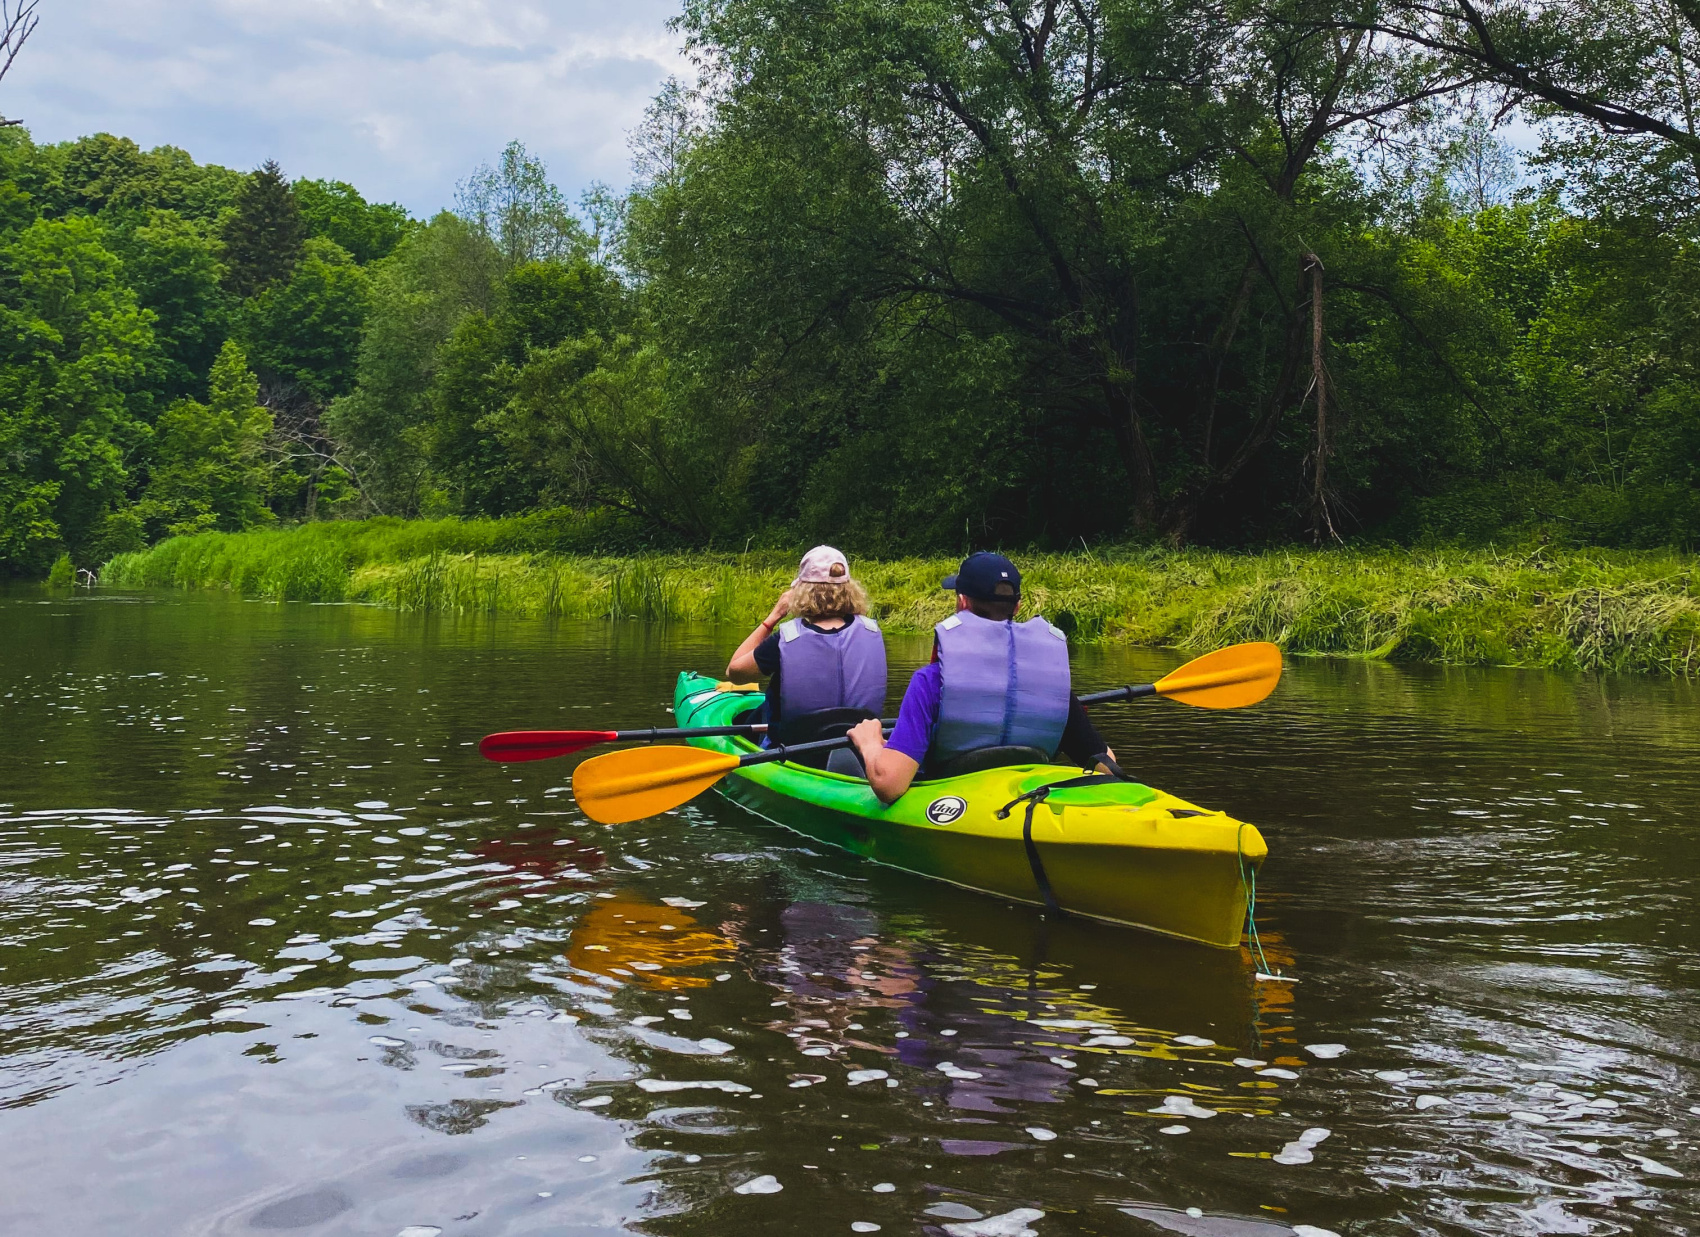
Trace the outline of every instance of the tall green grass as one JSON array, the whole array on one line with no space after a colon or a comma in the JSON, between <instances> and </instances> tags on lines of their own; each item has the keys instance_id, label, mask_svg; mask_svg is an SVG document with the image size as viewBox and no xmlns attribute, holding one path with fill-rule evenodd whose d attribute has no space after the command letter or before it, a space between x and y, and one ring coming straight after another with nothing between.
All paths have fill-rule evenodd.
<instances>
[{"instance_id":1,"label":"tall green grass","mask_svg":"<svg viewBox=\"0 0 1700 1237\"><path fill-rule=\"evenodd\" d=\"M1124 642L1202 650L1244 640L1272 640L1292 652L1474 664L1524 665L1688 675L1700 672L1700 579L1693 556L1658 552L1345 549L1278 551L1254 554L1126 548L1091 553L1021 555L1028 611L1044 613L1078 641ZM524 521L378 521L312 524L291 530L178 538L112 561L101 574L103 585L214 588L281 600L360 601L414 611L754 624L786 585L795 567L791 554L602 556L554 552L563 540L559 527ZM923 631L948 614L952 600L938 588L953 560L913 558L854 563L882 621L893 630Z\"/></svg>"},{"instance_id":2,"label":"tall green grass","mask_svg":"<svg viewBox=\"0 0 1700 1237\"><path fill-rule=\"evenodd\" d=\"M367 564L408 562L436 557L530 554L578 550L594 545L633 544L630 534L606 516L559 510L494 520L405 520L393 517L312 523L286 529L237 533L210 533L168 539L146 551L119 555L102 568L103 581L128 587L146 586L229 589L240 594L286 600L335 601L347 599L351 574Z\"/></svg>"}]
</instances>

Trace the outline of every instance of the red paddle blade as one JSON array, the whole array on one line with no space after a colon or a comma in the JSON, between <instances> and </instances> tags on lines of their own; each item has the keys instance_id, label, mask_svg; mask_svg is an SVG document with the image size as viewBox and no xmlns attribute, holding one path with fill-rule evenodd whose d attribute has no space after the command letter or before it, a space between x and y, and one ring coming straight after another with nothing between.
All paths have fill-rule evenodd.
<instances>
[{"instance_id":1,"label":"red paddle blade","mask_svg":"<svg viewBox=\"0 0 1700 1237\"><path fill-rule=\"evenodd\" d=\"M567 755L591 746L617 740L617 731L563 730L559 731L512 731L487 735L479 744L480 753L489 760L501 762L517 762L547 759Z\"/></svg>"}]
</instances>

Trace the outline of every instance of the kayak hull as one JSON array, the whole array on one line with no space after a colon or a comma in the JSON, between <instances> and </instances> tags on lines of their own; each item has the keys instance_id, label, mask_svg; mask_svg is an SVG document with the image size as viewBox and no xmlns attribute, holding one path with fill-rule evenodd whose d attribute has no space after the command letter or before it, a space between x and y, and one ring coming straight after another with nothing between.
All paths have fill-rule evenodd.
<instances>
[{"instance_id":1,"label":"kayak hull","mask_svg":"<svg viewBox=\"0 0 1700 1237\"><path fill-rule=\"evenodd\" d=\"M1032 811L1032 839L1057 903L1071 914L1222 948L1238 948L1246 914L1246 878L1267 857L1266 843L1255 827L1136 782L1057 791ZM1023 903L1045 905L1024 839L1028 803L1015 803L1000 820L998 811L1035 787L1079 776L1078 767L1043 764L1016 766L917 783L893 805L882 805L865 780L776 761L736 770L721 783L722 793L755 814L822 843L898 869ZM721 690L714 680L687 672L679 677L674 710L680 726L720 726L761 700L754 692ZM692 745L736 755L756 749L747 739L718 737L692 740Z\"/></svg>"}]
</instances>

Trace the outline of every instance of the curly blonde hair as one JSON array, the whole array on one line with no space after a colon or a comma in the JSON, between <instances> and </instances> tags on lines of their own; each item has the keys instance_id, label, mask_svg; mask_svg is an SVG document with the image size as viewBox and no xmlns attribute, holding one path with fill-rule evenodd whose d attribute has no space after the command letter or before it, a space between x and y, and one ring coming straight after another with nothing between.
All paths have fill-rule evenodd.
<instances>
[{"instance_id":1,"label":"curly blonde hair","mask_svg":"<svg viewBox=\"0 0 1700 1237\"><path fill-rule=\"evenodd\" d=\"M807 582L796 584L791 591L791 609L801 617L810 620L844 616L867 615L869 607L866 591L858 581L851 578L841 581L819 582Z\"/></svg>"}]
</instances>

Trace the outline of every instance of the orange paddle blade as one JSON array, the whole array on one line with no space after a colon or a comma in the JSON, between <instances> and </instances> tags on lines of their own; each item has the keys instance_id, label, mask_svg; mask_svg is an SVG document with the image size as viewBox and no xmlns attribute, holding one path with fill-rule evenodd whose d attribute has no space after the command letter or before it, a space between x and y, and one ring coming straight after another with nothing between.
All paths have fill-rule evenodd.
<instances>
[{"instance_id":1,"label":"orange paddle blade","mask_svg":"<svg viewBox=\"0 0 1700 1237\"><path fill-rule=\"evenodd\" d=\"M1159 695L1199 707L1217 709L1239 708L1260 702L1270 694L1278 682L1282 671L1282 656L1279 647L1273 643L1259 642L1235 645L1194 659L1158 681L1154 686Z\"/></svg>"},{"instance_id":2,"label":"orange paddle blade","mask_svg":"<svg viewBox=\"0 0 1700 1237\"><path fill-rule=\"evenodd\" d=\"M654 815L682 804L713 785L740 764L738 756L679 746L654 746L616 751L581 762L574 772L572 785L575 798L590 820L606 824L624 823Z\"/></svg>"}]
</instances>

